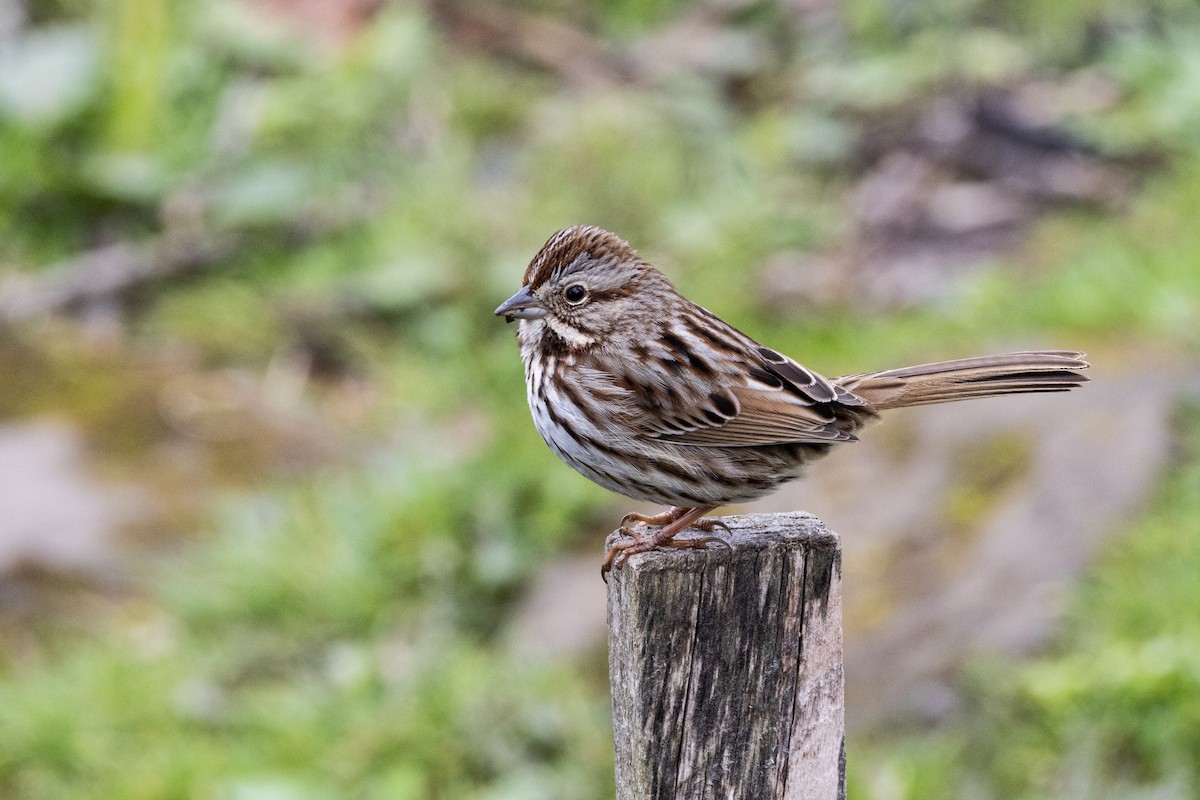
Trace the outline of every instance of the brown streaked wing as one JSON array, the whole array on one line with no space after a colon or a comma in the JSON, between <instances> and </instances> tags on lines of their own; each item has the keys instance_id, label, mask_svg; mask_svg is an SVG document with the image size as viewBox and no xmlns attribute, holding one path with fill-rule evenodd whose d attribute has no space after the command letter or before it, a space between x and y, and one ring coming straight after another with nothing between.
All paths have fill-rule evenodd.
<instances>
[{"instance_id":1,"label":"brown streaked wing","mask_svg":"<svg viewBox=\"0 0 1200 800\"><path fill-rule=\"evenodd\" d=\"M829 444L857 440L851 431L855 423L835 416L830 403L816 401L812 395L823 396L840 405L861 406L861 401L843 390L839 391L823 377L765 348L758 348L775 356L774 360L758 359L755 352L747 350L740 359L727 358L722 361L718 373L724 387L696 406L648 415L643 421L645 432L656 438L689 446L740 447L793 443ZM729 414L729 399L735 400L734 415ZM844 396L850 403L841 402Z\"/></svg>"},{"instance_id":2,"label":"brown streaked wing","mask_svg":"<svg viewBox=\"0 0 1200 800\"><path fill-rule=\"evenodd\" d=\"M684 445L716 447L744 447L795 443L828 444L858 440L853 434L838 427L836 421L817 418L806 413L814 410L788 403L742 403L740 415L723 425L700 427L681 433L661 433L656 438Z\"/></svg>"}]
</instances>

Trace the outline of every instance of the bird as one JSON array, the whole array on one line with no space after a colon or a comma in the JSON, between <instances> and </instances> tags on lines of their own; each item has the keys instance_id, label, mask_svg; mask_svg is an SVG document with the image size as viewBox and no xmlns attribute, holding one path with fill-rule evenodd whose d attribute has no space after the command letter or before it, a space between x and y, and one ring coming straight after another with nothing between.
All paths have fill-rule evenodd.
<instances>
[{"instance_id":1,"label":"bird","mask_svg":"<svg viewBox=\"0 0 1200 800\"><path fill-rule=\"evenodd\" d=\"M1034 350L966 358L828 378L754 339L681 294L667 278L617 235L596 226L577 225L553 233L529 263L519 290L496 308L493 314L519 323L517 332L529 407L536 428L555 455L594 483L636 501L671 506L660 514L627 513L600 569L603 578L634 554L661 548L703 548L728 544L718 536L675 538L688 527L707 533L727 526L707 514L721 506L755 500L802 476L806 467L840 444L856 442L858 431L891 409L1011 394L1067 391L1087 382L1085 353L1068 350Z\"/></svg>"}]
</instances>

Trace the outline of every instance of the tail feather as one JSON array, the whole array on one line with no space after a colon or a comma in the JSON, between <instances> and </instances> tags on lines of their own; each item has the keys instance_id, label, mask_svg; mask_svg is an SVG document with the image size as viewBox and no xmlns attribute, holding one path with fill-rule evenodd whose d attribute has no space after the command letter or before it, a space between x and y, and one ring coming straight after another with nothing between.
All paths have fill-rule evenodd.
<instances>
[{"instance_id":1,"label":"tail feather","mask_svg":"<svg viewBox=\"0 0 1200 800\"><path fill-rule=\"evenodd\" d=\"M1077 371L1089 368L1083 353L1071 351L1029 351L989 356L967 358L836 378L834 383L855 394L878 410L1009 394L1069 391L1089 380Z\"/></svg>"}]
</instances>

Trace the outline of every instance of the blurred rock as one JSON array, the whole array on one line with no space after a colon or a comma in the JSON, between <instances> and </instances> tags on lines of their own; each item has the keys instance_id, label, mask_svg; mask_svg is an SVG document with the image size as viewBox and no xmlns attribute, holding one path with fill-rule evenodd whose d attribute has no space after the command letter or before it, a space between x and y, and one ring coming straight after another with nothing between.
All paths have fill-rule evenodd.
<instances>
[{"instance_id":1,"label":"blurred rock","mask_svg":"<svg viewBox=\"0 0 1200 800\"><path fill-rule=\"evenodd\" d=\"M196 530L196 514L222 489L260 486L265 477L310 473L324 465L344 462L351 447L334 414L319 414L309 386L309 364L303 355L282 349L261 374L232 368L207 372L189 368L185 360L125 358L110 353L73 362L71 380L54 383L54 395L44 388L49 379L46 365L13 350L0 354L0 374L19 376L6 399L22 413L21 396L44 391L64 420L75 411L79 426L62 421L13 420L0 424L0 607L30 601L22 585L76 583L105 591L124 588L128 568L138 557L137 548L168 546ZM355 400L329 387L330 409L340 400L342 410ZM121 482L104 478L105 470L120 470Z\"/></svg>"},{"instance_id":2,"label":"blurred rock","mask_svg":"<svg viewBox=\"0 0 1200 800\"><path fill-rule=\"evenodd\" d=\"M754 75L773 66L770 43L760 31L732 26L719 15L702 12L685 16L654 34L635 42L631 49L633 57L645 74L659 81L674 76L693 76L697 74L724 79Z\"/></svg>"},{"instance_id":3,"label":"blurred rock","mask_svg":"<svg viewBox=\"0 0 1200 800\"><path fill-rule=\"evenodd\" d=\"M954 294L964 280L1021 245L1043 215L1062 205L1117 209L1134 188L1133 172L1120 159L1103 157L1067 128L1068 112L1060 108L1044 109L1038 104L1067 105L1084 113L1114 101L1112 85L1097 75L1081 72L1056 83L1047 81L1025 83L971 97L941 95L919 108L895 111L877 124L864 124L862 140L864 171L846 197L849 223L843 236L820 252L773 262L763 271L759 295L765 305L778 308L796 307L802 302L876 310L934 304Z\"/></svg>"},{"instance_id":4,"label":"blurred rock","mask_svg":"<svg viewBox=\"0 0 1200 800\"><path fill-rule=\"evenodd\" d=\"M887 154L868 172L860 179L853 192L850 204L855 222L861 227L871 229L885 228L896 230L909 229L919 223L921 200L935 180L935 165L929 160L914 153L898 150Z\"/></svg>"},{"instance_id":5,"label":"blurred rock","mask_svg":"<svg viewBox=\"0 0 1200 800\"><path fill-rule=\"evenodd\" d=\"M928 210L931 223L944 231L962 233L1000 226L1011 225L1021 220L1027 213L1027 206L1020 198L1004 192L993 183L964 181L936 187L929 199Z\"/></svg>"},{"instance_id":6,"label":"blurred rock","mask_svg":"<svg viewBox=\"0 0 1200 800\"><path fill-rule=\"evenodd\" d=\"M83 438L75 429L61 423L42 422L0 425L0 577L17 569L30 566L86 574L110 570L117 565L116 540L120 527L148 518L151 504L147 494L129 486L106 484L89 472Z\"/></svg>"},{"instance_id":7,"label":"blurred rock","mask_svg":"<svg viewBox=\"0 0 1200 800\"><path fill-rule=\"evenodd\" d=\"M86 25L58 25L20 32L20 12L7 9L0 3L0 113L31 127L48 126L58 123L84 106L99 82L98 50L95 33Z\"/></svg>"},{"instance_id":8,"label":"blurred rock","mask_svg":"<svg viewBox=\"0 0 1200 800\"><path fill-rule=\"evenodd\" d=\"M23 28L26 22L27 13L22 0L0 0L0 45L7 44L14 40Z\"/></svg>"}]
</instances>

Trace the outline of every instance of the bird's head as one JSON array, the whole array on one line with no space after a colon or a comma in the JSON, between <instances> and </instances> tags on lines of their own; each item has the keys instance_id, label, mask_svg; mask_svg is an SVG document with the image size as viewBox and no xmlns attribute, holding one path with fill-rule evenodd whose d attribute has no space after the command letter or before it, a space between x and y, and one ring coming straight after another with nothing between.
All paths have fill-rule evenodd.
<instances>
[{"instance_id":1,"label":"bird's head","mask_svg":"<svg viewBox=\"0 0 1200 800\"><path fill-rule=\"evenodd\" d=\"M631 325L647 312L645 291L652 286L670 286L665 277L642 259L627 243L614 234L594 226L575 226L557 232L543 245L526 270L521 289L493 312L508 319L541 323L571 348L589 347L612 336L614 332Z\"/></svg>"}]
</instances>

